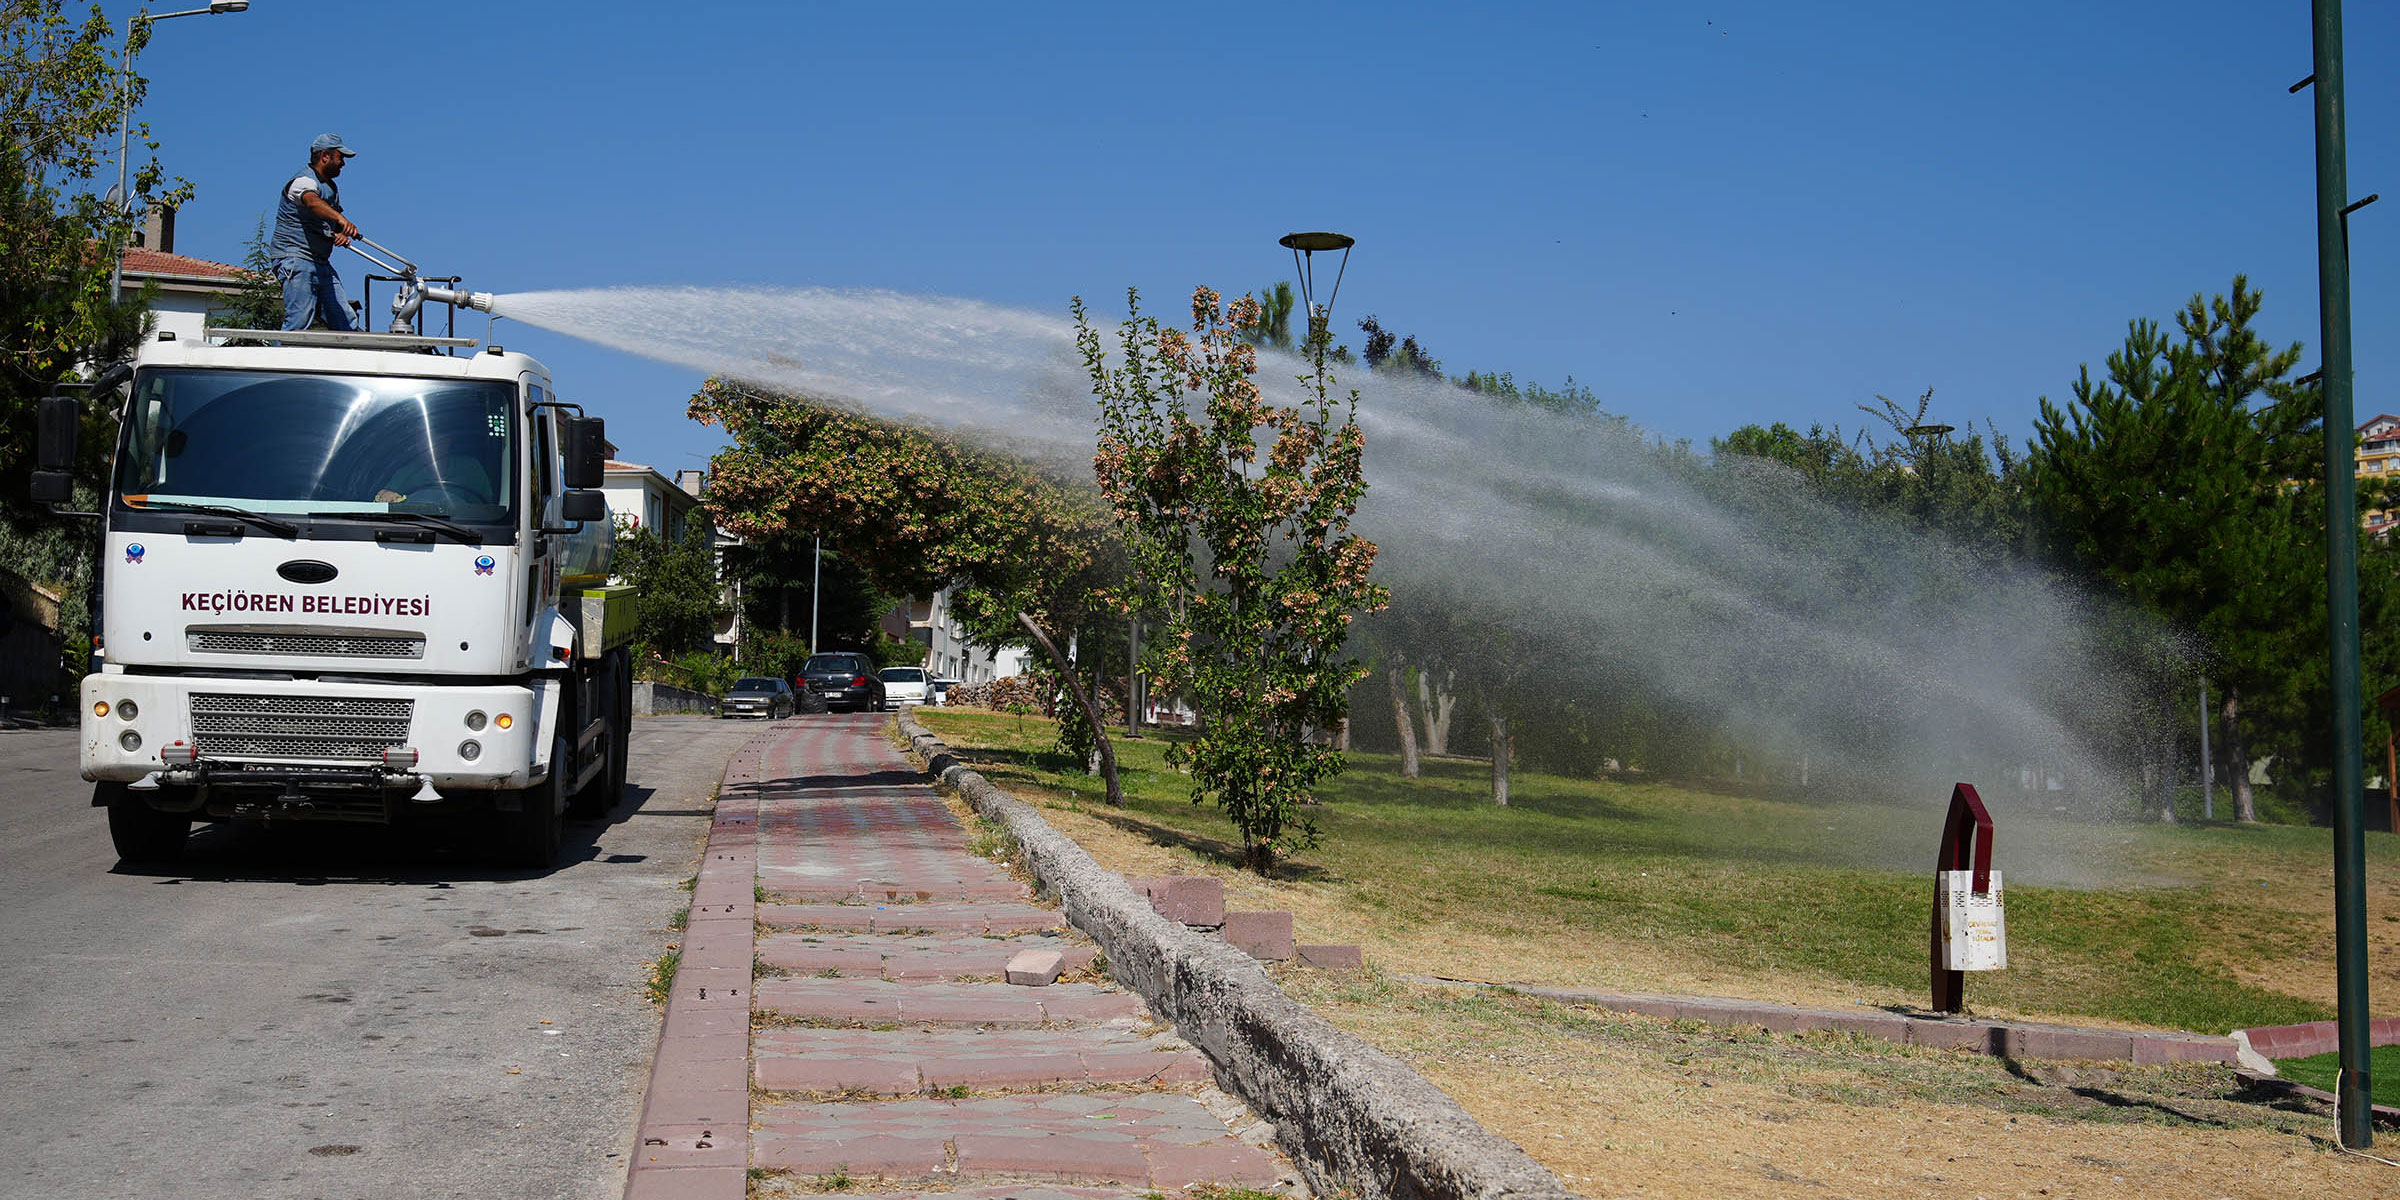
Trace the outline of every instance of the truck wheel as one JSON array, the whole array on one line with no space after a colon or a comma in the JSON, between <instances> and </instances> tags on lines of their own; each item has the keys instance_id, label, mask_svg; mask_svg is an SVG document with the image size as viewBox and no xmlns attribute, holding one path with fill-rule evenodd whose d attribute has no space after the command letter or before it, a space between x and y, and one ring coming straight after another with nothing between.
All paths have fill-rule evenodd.
<instances>
[{"instance_id":1,"label":"truck wheel","mask_svg":"<svg viewBox=\"0 0 2400 1200\"><path fill-rule=\"evenodd\" d=\"M554 866L563 841L565 787L564 778L571 759L564 735L553 738L552 767L548 780L518 792L519 810L496 812L500 829L495 849L504 865L541 870Z\"/></svg>"},{"instance_id":2,"label":"truck wheel","mask_svg":"<svg viewBox=\"0 0 2400 1200\"><path fill-rule=\"evenodd\" d=\"M611 749L609 805L611 809L622 803L629 778L629 759L632 691L630 652L619 650L618 654L622 656L616 711L617 718L612 733Z\"/></svg>"},{"instance_id":3,"label":"truck wheel","mask_svg":"<svg viewBox=\"0 0 2400 1200\"><path fill-rule=\"evenodd\" d=\"M131 865L172 863L180 859L192 824L190 815L160 812L152 808L139 796L132 794L125 782L101 782L95 785L95 799L106 807L112 842L120 860Z\"/></svg>"}]
</instances>

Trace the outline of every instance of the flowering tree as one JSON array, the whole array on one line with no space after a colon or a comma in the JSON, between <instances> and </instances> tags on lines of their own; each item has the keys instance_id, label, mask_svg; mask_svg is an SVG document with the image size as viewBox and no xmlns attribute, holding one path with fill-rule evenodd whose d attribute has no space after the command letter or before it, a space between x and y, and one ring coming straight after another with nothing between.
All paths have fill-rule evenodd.
<instances>
[{"instance_id":1,"label":"flowering tree","mask_svg":"<svg viewBox=\"0 0 2400 1200\"><path fill-rule=\"evenodd\" d=\"M1324 364L1330 337L1312 321L1313 374L1299 378L1311 397L1290 408L1268 402L1255 380L1258 350L1241 336L1262 323L1257 300L1245 296L1226 306L1212 289L1195 290L1189 332L1143 317L1133 291L1113 362L1079 297L1073 305L1079 347L1102 408L1095 471L1135 563L1135 604L1166 615L1162 632L1145 651L1144 664L1161 686L1193 695L1207 720L1194 740L1170 747L1171 760L1190 769L1196 802L1215 800L1241 832L1249 865L1264 875L1279 855L1314 843L1319 831L1306 809L1317 781L1342 769L1342 756L1314 736L1337 726L1347 712L1347 691L1366 671L1342 652L1352 616L1382 607L1385 591L1368 579L1377 547L1348 529L1366 487L1355 391L1336 402Z\"/></svg>"}]
</instances>

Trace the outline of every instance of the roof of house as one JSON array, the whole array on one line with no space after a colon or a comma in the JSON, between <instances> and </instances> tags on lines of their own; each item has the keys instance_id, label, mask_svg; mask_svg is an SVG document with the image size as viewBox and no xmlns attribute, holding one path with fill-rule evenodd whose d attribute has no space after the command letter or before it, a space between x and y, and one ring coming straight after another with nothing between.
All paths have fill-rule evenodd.
<instances>
[{"instance_id":1,"label":"roof of house","mask_svg":"<svg viewBox=\"0 0 2400 1200\"><path fill-rule=\"evenodd\" d=\"M2360 433L2365 433L2372 427L2380 423L2396 426L2400 426L2400 417L2392 414L2379 414L2360 423L2357 428Z\"/></svg>"},{"instance_id":2,"label":"roof of house","mask_svg":"<svg viewBox=\"0 0 2400 1200\"><path fill-rule=\"evenodd\" d=\"M128 247L124 254L123 269L125 273L143 275L239 283L243 273L240 267L184 255L163 252L143 247Z\"/></svg>"}]
</instances>

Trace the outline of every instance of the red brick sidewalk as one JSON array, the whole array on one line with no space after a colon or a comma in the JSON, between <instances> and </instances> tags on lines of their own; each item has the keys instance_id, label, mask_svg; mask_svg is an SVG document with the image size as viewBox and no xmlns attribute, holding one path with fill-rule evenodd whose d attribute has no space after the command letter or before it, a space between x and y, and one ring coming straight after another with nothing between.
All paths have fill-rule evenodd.
<instances>
[{"instance_id":1,"label":"red brick sidewalk","mask_svg":"<svg viewBox=\"0 0 2400 1200\"><path fill-rule=\"evenodd\" d=\"M1138 997L1091 973L1094 949L998 863L969 854L967 830L882 735L882 717L800 716L737 756L720 799L645 1113L627 1197L744 1197L746 1167L767 1171L754 1194L951 1192L1098 1198L1211 1184L1276 1189L1297 1174L1266 1149L1254 1116L1209 1084L1210 1064L1150 1014ZM1002 983L1010 958L1027 949L1056 950L1070 979L1038 987Z\"/></svg>"}]
</instances>

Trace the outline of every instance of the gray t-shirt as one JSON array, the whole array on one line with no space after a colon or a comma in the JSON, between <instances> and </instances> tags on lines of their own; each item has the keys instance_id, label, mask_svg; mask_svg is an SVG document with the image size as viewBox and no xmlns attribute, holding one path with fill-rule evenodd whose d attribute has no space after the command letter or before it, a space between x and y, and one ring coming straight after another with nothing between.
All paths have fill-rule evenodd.
<instances>
[{"instance_id":1,"label":"gray t-shirt","mask_svg":"<svg viewBox=\"0 0 2400 1200\"><path fill-rule=\"evenodd\" d=\"M322 263L330 261L335 228L331 221L315 216L303 207L301 197L316 194L337 212L342 211L336 181L319 177L312 168L306 168L287 181L280 195L270 247L276 259L306 259Z\"/></svg>"}]
</instances>

